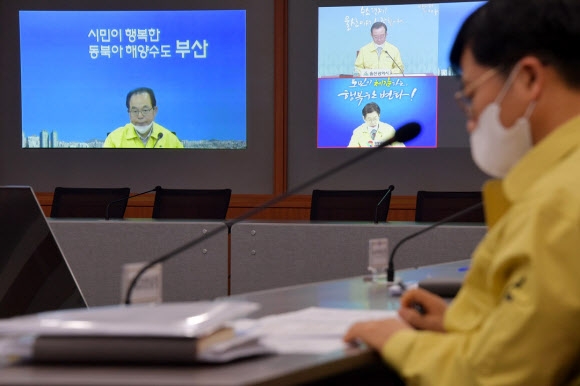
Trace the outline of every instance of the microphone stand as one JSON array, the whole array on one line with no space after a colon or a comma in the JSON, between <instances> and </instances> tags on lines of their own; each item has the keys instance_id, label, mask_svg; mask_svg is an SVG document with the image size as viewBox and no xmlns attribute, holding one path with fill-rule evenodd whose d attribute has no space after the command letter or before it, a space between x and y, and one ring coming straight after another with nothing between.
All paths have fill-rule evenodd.
<instances>
[{"instance_id":1,"label":"microphone stand","mask_svg":"<svg viewBox=\"0 0 580 386\"><path fill-rule=\"evenodd\" d=\"M389 53L388 50L385 49L385 51L389 57L393 62L399 70L400 72L401 70L401 75L404 76L405 76L405 75L402 69L395 60Z\"/></svg>"},{"instance_id":2,"label":"microphone stand","mask_svg":"<svg viewBox=\"0 0 580 386\"><path fill-rule=\"evenodd\" d=\"M105 212L105 220L109 220L110 218L109 213L109 209L111 205L112 204L126 200L128 200L134 197L138 196L155 191L156 192L161 189L161 186L156 186L155 188L150 190L133 195L112 201L108 203L107 204Z\"/></svg>"},{"instance_id":3,"label":"microphone stand","mask_svg":"<svg viewBox=\"0 0 580 386\"><path fill-rule=\"evenodd\" d=\"M158 136L158 137L155 143L154 144L153 148L155 148L156 147L158 142L159 142L159 140L163 138L163 133L159 133Z\"/></svg>"},{"instance_id":4,"label":"microphone stand","mask_svg":"<svg viewBox=\"0 0 580 386\"><path fill-rule=\"evenodd\" d=\"M380 149L390 145L395 142L406 142L416 137L421 132L421 127L417 122L412 122L402 126L393 137L376 147L362 153L317 176L316 176L297 186L269 200L265 203L251 210L232 220L226 222L228 230L234 225L260 212L264 209L273 205L313 184L314 184L359 161L373 155ZM125 304L131 304L131 294L138 280L148 269L157 264L161 263L178 254L198 244L205 239L213 236L222 231L219 227L207 233L203 236L186 243L144 265L137 273L131 281L128 287L125 298Z\"/></svg>"},{"instance_id":5,"label":"microphone stand","mask_svg":"<svg viewBox=\"0 0 580 386\"><path fill-rule=\"evenodd\" d=\"M377 224L378 224L378 214L379 208L380 206L387 197L392 194L392 192L394 189L394 185L390 185L387 190L387 191L383 197L381 199L377 205L375 209L374 223Z\"/></svg>"},{"instance_id":6,"label":"microphone stand","mask_svg":"<svg viewBox=\"0 0 580 386\"><path fill-rule=\"evenodd\" d=\"M453 220L478 208L482 207L483 202L479 202L456 213L444 218L421 230L417 232L411 234L405 237L398 242L393 249L391 253L389 258L388 267L386 271L388 284L394 282L394 257L396 252L405 242L430 230L436 227L445 223Z\"/></svg>"}]
</instances>

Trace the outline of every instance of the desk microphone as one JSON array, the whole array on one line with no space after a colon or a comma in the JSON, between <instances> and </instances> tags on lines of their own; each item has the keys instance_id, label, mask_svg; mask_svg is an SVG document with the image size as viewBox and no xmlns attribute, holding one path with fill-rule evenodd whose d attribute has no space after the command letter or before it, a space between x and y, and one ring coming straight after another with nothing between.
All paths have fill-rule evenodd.
<instances>
[{"instance_id":1,"label":"desk microphone","mask_svg":"<svg viewBox=\"0 0 580 386\"><path fill-rule=\"evenodd\" d=\"M138 196L155 191L156 192L161 189L161 186L156 186L155 188L150 190L133 195L130 195L126 197L112 201L107 203L105 214L105 220L109 220L110 216L109 215L109 209L112 204L130 199L131 198Z\"/></svg>"},{"instance_id":2,"label":"desk microphone","mask_svg":"<svg viewBox=\"0 0 580 386\"><path fill-rule=\"evenodd\" d=\"M404 76L405 76L403 69L400 67L393 57L389 54L388 50L385 49L385 51L389 57L400 71L401 71L401 75Z\"/></svg>"},{"instance_id":3,"label":"desk microphone","mask_svg":"<svg viewBox=\"0 0 580 386\"><path fill-rule=\"evenodd\" d=\"M163 133L159 133L156 141L154 144L153 148L155 148L160 139L164 138L163 137Z\"/></svg>"},{"instance_id":4,"label":"desk microphone","mask_svg":"<svg viewBox=\"0 0 580 386\"><path fill-rule=\"evenodd\" d=\"M249 218L265 209L302 190L307 187L316 183L357 162L374 154L380 149L390 145L395 142L406 142L415 138L421 132L421 125L415 122L411 122L400 127L391 138L376 147L363 152L359 155L315 177L273 198L259 206L248 211L235 219L226 222L228 229L237 223ZM129 284L125 298L125 304L131 304L131 294L139 278L150 268L155 265L166 261L172 257L198 244L203 240L212 237L223 230L220 228L215 228L204 235L193 240L147 263L138 271Z\"/></svg>"},{"instance_id":5,"label":"desk microphone","mask_svg":"<svg viewBox=\"0 0 580 386\"><path fill-rule=\"evenodd\" d=\"M414 238L439 226L462 216L463 215L473 211L482 207L483 203L479 202L460 211L456 213L444 218L421 230L411 234L402 239L396 244L391 253L389 259L388 263L388 267L386 271L387 277L387 284L389 285L394 283L394 275L395 271L394 266L394 258L395 254L399 247L407 241Z\"/></svg>"},{"instance_id":6,"label":"desk microphone","mask_svg":"<svg viewBox=\"0 0 580 386\"><path fill-rule=\"evenodd\" d=\"M387 190L387 191L383 197L381 199L376 206L375 210L374 223L377 224L378 224L378 214L380 205L382 204L385 199L391 195L392 195L392 191L394 190L394 185L390 185Z\"/></svg>"}]
</instances>

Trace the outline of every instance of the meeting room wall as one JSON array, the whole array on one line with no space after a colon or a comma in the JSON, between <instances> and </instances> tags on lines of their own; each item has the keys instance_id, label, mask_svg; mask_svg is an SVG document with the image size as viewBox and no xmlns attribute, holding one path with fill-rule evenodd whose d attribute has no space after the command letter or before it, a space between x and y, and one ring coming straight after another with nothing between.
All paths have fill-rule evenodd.
<instances>
[{"instance_id":1,"label":"meeting room wall","mask_svg":"<svg viewBox=\"0 0 580 386\"><path fill-rule=\"evenodd\" d=\"M37 9L67 9L71 4L66 1L17 0L1 3L0 44L0 97L3 108L3 118L0 122L0 184L30 184L36 192L52 192L55 186L130 186L133 192L143 191L158 185L175 188L231 188L234 194L276 194L275 179L283 179L289 189L359 154L351 149L316 149L317 46L316 42L318 5L324 5L326 0L287 0L287 10L281 14L274 13L275 1L255 0L170 0L128 1L121 3L112 0L75 2L76 9L106 8L117 9L137 7L152 9L172 7L182 9L243 8L247 10L247 128L247 150L148 151L104 149L100 150L82 149L22 149L19 73L19 47L17 10L22 8ZM438 116L440 128L456 141L457 147L416 149L386 149L300 192L308 195L313 188L328 189L367 189L382 188L391 184L396 185L395 195L412 196L418 190L479 190L486 177L476 167L470 157L464 117L457 113L453 95L458 87L457 81L450 77L439 82L441 108ZM288 21L288 41L287 86L276 83L274 73L275 49L281 49L274 36L275 23L283 22ZM275 164L275 131L279 125L287 125L287 136L280 147L286 152L286 161L280 164ZM281 86L287 98L287 112L276 112L283 115L283 123L275 122L274 92L279 92ZM81 125L93 115L107 113L90 111L90 95L87 95L87 111L71 111ZM60 103L47 95L38 95L49 103ZM346 5L362 5L361 1L343 1ZM216 119L228 112L216 111ZM397 0L396 3L413 3L417 1Z\"/></svg>"}]
</instances>

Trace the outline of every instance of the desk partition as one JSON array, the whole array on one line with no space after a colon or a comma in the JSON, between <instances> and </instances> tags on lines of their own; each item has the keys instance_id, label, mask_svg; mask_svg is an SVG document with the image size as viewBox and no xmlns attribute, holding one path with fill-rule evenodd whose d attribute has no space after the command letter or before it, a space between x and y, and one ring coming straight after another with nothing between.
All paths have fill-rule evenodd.
<instances>
[{"instance_id":1,"label":"desk partition","mask_svg":"<svg viewBox=\"0 0 580 386\"><path fill-rule=\"evenodd\" d=\"M75 220L49 219L49 223L89 306L119 304L121 300L121 277L123 263L148 262L216 229L223 229L217 234L182 252L163 264L163 301L190 301L208 299L228 295L228 232L224 222L207 222L151 220Z\"/></svg>"},{"instance_id":2,"label":"desk partition","mask_svg":"<svg viewBox=\"0 0 580 386\"><path fill-rule=\"evenodd\" d=\"M430 225L407 222L375 224L369 223L282 223L263 222L244 222L233 225L231 232L231 270L230 293L236 294L273 288L367 274L369 239L387 237L391 251L399 240ZM485 225L463 224L453 224L440 226L407 242L398 249L395 258L395 269L409 268L467 259L486 232Z\"/></svg>"},{"instance_id":3,"label":"desk partition","mask_svg":"<svg viewBox=\"0 0 580 386\"><path fill-rule=\"evenodd\" d=\"M187 243L214 229L224 229L216 235L177 255L163 265L163 301L187 301L207 299L235 294L360 275L368 274L368 239L388 237L391 249L401 239L429 225L406 222L375 224L370 223L246 222L236 224L231 228L230 267L228 271L228 238L226 225L222 222L206 222L171 220L76 220L50 219L49 223L89 305L94 306L117 304L121 301L121 282L122 266L127 263L150 261ZM438 227L402 245L395 258L396 269L417 267L469 258L473 250L485 233L486 226L469 224L452 224ZM230 279L230 290L228 294L228 275Z\"/></svg>"}]
</instances>

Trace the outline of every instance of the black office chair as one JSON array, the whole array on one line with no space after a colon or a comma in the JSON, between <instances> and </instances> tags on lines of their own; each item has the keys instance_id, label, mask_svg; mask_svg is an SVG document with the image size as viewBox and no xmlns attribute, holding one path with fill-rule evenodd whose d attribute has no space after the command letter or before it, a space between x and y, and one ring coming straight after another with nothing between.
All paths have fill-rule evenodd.
<instances>
[{"instance_id":1,"label":"black office chair","mask_svg":"<svg viewBox=\"0 0 580 386\"><path fill-rule=\"evenodd\" d=\"M383 190L313 190L311 202L310 220L315 221L373 221L385 222L387 218L390 202L390 194L385 198L377 209L379 203L385 196L389 190L385 189Z\"/></svg>"},{"instance_id":2,"label":"black office chair","mask_svg":"<svg viewBox=\"0 0 580 386\"><path fill-rule=\"evenodd\" d=\"M462 192L442 191L417 191L416 204L415 221L420 222L435 222L454 214L475 204L482 202L482 193L479 191L466 191ZM451 222L485 222L483 206L452 220Z\"/></svg>"},{"instance_id":3,"label":"black office chair","mask_svg":"<svg viewBox=\"0 0 580 386\"><path fill-rule=\"evenodd\" d=\"M231 196L231 189L161 189L156 190L152 217L155 219L184 219L225 220Z\"/></svg>"},{"instance_id":4,"label":"black office chair","mask_svg":"<svg viewBox=\"0 0 580 386\"><path fill-rule=\"evenodd\" d=\"M127 200L122 200L130 195L130 188L126 187L118 188L85 188L63 187L56 187L54 191L50 217L59 218L105 218L107 214L107 206L111 203L108 210L108 218L123 218L127 204Z\"/></svg>"}]
</instances>

